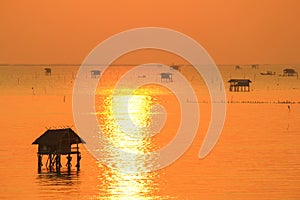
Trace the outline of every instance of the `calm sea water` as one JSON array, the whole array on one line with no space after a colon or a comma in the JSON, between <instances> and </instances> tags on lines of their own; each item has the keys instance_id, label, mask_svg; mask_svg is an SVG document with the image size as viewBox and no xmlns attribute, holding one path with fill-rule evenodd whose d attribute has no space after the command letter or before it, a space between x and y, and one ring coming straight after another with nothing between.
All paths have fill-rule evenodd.
<instances>
[{"instance_id":1,"label":"calm sea water","mask_svg":"<svg viewBox=\"0 0 300 200\"><path fill-rule=\"evenodd\" d=\"M209 123L209 103L205 103L206 98L204 93L201 101L202 91L205 87L200 84L196 89L200 102L201 119L198 133L194 141L184 155L170 166L155 172L126 174L115 169L127 168L124 158L113 161L118 164L114 170L97 161L84 146L80 146L82 154L81 171L77 173L73 162L71 175L67 175L64 159L62 163L62 175L48 173L45 169L41 174L37 174L37 147L30 144L48 128L59 128L70 126L75 130L72 114L72 105L71 96L77 67L52 67L52 76L44 76L43 67L0 67L0 118L1 122L0 159L0 199L160 199L300 199L300 80L295 77L267 76L260 76L261 71L272 70L280 74L283 69L291 66L270 66L253 69L249 66L244 66L239 70L235 70L233 66L220 66L222 76L225 82L230 78L249 78L254 82L249 93L227 93L228 102L226 120L221 137L212 152L204 159L198 159L198 153ZM172 95L163 97L169 120L165 123L166 128L152 140L125 139L114 125L114 121L110 121L109 97L105 95L98 95L98 117L107 134L114 140L115 144L134 151L147 151L154 150L164 145L173 137L178 125L178 115L169 104L172 100ZM150 99L144 93L137 102L144 102L138 110L134 110L133 120L146 126L152 115L139 115L147 112L147 106L156 101L160 101L159 97ZM122 72L120 68L114 68L107 76L111 79L118 79ZM126 123L120 107L118 115L121 121ZM195 78L190 80L195 86L199 83ZM278 103L278 101L293 101L288 104ZM190 70L183 70L182 74L190 74ZM260 100L266 103L253 103ZM242 103L242 101L251 101L252 103ZM299 72L299 66L293 66ZM88 73L85 78L91 78ZM292 108L289 112L288 105ZM118 158L112 153L113 158Z\"/></svg>"}]
</instances>

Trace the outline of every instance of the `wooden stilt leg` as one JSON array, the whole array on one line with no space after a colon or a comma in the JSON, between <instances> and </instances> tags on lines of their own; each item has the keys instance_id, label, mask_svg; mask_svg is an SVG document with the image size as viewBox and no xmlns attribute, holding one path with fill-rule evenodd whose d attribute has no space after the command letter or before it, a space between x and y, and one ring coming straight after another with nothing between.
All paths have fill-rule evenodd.
<instances>
[{"instance_id":1,"label":"wooden stilt leg","mask_svg":"<svg viewBox=\"0 0 300 200\"><path fill-rule=\"evenodd\" d=\"M52 164L52 154L49 154L49 169L51 173L53 169Z\"/></svg>"},{"instance_id":2,"label":"wooden stilt leg","mask_svg":"<svg viewBox=\"0 0 300 200\"><path fill-rule=\"evenodd\" d=\"M80 171L80 164L81 156L79 152L77 152L77 161L76 168L77 166L77 171Z\"/></svg>"},{"instance_id":3,"label":"wooden stilt leg","mask_svg":"<svg viewBox=\"0 0 300 200\"><path fill-rule=\"evenodd\" d=\"M59 175L60 174L61 162L60 163L61 158L60 160L61 156L62 155L58 154L56 156L56 171Z\"/></svg>"},{"instance_id":4,"label":"wooden stilt leg","mask_svg":"<svg viewBox=\"0 0 300 200\"><path fill-rule=\"evenodd\" d=\"M68 170L68 174L70 174L71 168L71 162L72 158L70 154L68 154L67 159L68 160L67 164Z\"/></svg>"},{"instance_id":5,"label":"wooden stilt leg","mask_svg":"<svg viewBox=\"0 0 300 200\"><path fill-rule=\"evenodd\" d=\"M38 154L38 173L41 173L42 165L42 155L40 154Z\"/></svg>"}]
</instances>

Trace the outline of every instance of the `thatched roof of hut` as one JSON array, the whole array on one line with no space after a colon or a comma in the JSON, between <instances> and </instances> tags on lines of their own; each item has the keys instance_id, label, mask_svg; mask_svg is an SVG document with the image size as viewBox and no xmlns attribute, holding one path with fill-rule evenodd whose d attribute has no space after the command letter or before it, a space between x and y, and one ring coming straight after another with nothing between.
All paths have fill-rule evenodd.
<instances>
[{"instance_id":1,"label":"thatched roof of hut","mask_svg":"<svg viewBox=\"0 0 300 200\"><path fill-rule=\"evenodd\" d=\"M65 128L67 129L50 129L48 130L33 142L32 144L47 145L56 145L63 141L68 141L69 144L74 144L85 143L85 141L81 138L70 128Z\"/></svg>"}]
</instances>

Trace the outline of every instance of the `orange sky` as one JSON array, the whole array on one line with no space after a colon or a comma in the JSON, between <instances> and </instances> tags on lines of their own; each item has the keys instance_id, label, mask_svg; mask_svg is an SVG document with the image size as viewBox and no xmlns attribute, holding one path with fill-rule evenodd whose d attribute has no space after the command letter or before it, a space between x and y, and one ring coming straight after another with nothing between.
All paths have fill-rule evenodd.
<instances>
[{"instance_id":1,"label":"orange sky","mask_svg":"<svg viewBox=\"0 0 300 200\"><path fill-rule=\"evenodd\" d=\"M56 0L46 1L28 0L24 1L14 0L1 0L0 5L0 63L81 63L90 51L100 42L112 35L128 29L147 26L156 26L174 29L190 36L197 40L209 53L217 64L278 63L300 63L300 0L197 0L193 1L189 0L176 1L156 0L149 1L143 0L124 0L120 1L114 0L88 1Z\"/></svg>"}]
</instances>

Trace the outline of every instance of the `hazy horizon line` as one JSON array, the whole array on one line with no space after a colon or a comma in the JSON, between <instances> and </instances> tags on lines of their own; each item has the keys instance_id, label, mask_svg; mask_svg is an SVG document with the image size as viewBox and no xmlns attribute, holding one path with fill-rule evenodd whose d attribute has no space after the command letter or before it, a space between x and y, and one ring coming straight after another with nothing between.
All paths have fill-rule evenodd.
<instances>
[{"instance_id":1,"label":"hazy horizon line","mask_svg":"<svg viewBox=\"0 0 300 200\"><path fill-rule=\"evenodd\" d=\"M0 63L0 67L3 66L45 66L49 67L54 66L137 66L142 64L108 64L86 64L64 63L66 64L62 63ZM215 64L218 66L232 66L236 65L245 66L251 66L255 65L259 66L272 65L300 65L300 64L293 63L295 64L287 63L276 64L274 63L266 63L260 64L255 63L251 64ZM169 66L193 66L190 64L173 64ZM156 66L162 65L164 64L152 64ZM148 64L144 64L147 65L153 65L150 63Z\"/></svg>"}]
</instances>

